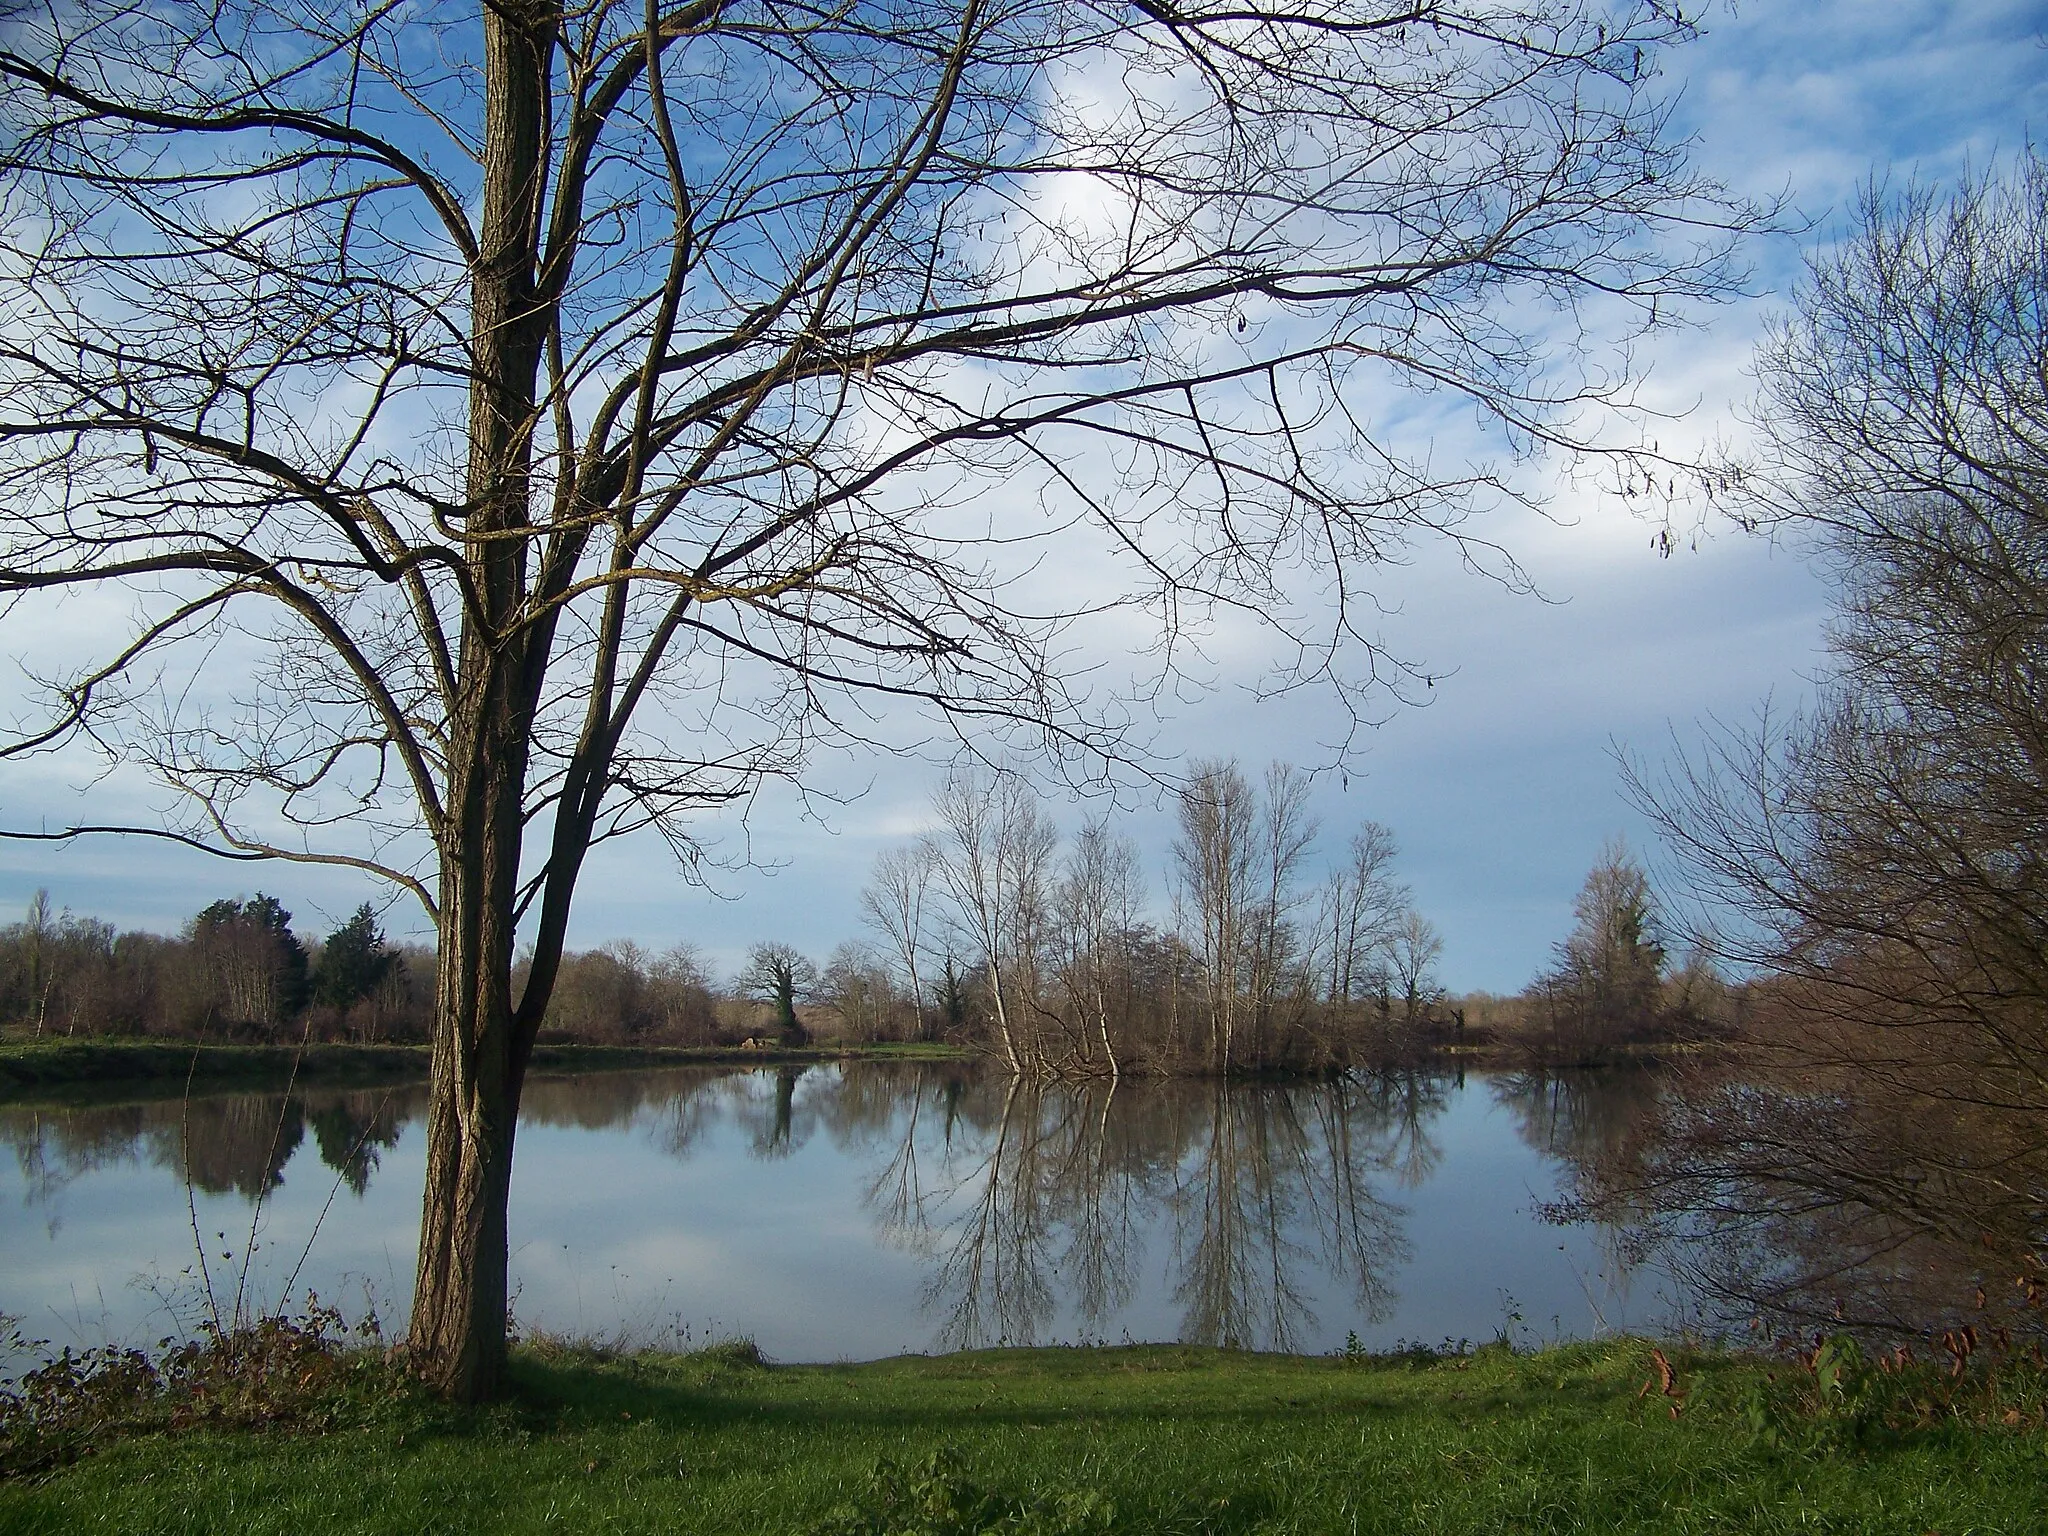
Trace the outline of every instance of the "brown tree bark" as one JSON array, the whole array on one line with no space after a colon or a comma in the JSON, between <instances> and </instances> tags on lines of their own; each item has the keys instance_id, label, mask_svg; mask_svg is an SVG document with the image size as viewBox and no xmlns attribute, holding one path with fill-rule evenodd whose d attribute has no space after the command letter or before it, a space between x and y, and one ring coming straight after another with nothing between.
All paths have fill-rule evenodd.
<instances>
[{"instance_id":1,"label":"brown tree bark","mask_svg":"<svg viewBox=\"0 0 2048 1536\"><path fill-rule=\"evenodd\" d=\"M438 1392L459 1401L480 1401L496 1393L505 1361L508 1255L506 1210L521 1083L540 1004L515 1016L511 987L528 750L548 647L521 621L528 585L532 433L549 306L536 289L547 101L558 10L545 4L485 10L485 157L478 260L472 281L468 568L478 579L461 628L460 690L465 706L454 715L448 817L440 859L440 954L422 1227L408 1348L414 1367ZM545 991L555 971L552 954L528 985Z\"/></svg>"}]
</instances>

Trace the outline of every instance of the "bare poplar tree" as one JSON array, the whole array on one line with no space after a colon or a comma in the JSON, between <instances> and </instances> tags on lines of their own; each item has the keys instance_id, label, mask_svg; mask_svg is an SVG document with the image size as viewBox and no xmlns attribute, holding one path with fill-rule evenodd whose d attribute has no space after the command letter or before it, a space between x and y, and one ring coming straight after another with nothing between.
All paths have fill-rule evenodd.
<instances>
[{"instance_id":1,"label":"bare poplar tree","mask_svg":"<svg viewBox=\"0 0 2048 1536\"><path fill-rule=\"evenodd\" d=\"M1180 793L1174 855L1185 911L1195 925L1190 946L1200 971L1209 1028L1209 1054L1212 1065L1225 1072L1231 1067L1245 998L1247 942L1255 921L1260 865L1257 793L1234 762L1209 761L1192 764L1189 780Z\"/></svg>"},{"instance_id":2,"label":"bare poplar tree","mask_svg":"<svg viewBox=\"0 0 2048 1536\"><path fill-rule=\"evenodd\" d=\"M691 816L800 766L811 742L872 734L878 701L926 705L965 728L1018 720L1058 748L1117 751L1127 700L1070 689L1062 647L1103 592L1017 587L1054 539L1118 558L1113 590L1162 629L1242 608L1299 641L1281 683L1329 682L1349 704L1379 675L1359 584L1390 552L1515 493L1502 471L1407 460L1373 430L1375 391L1418 385L1477 407L1506 453L1594 439L1628 372L1609 344L1727 288L1730 238L1754 218L1689 173L1654 84L1660 55L1695 30L1674 8L1583 0L1374 0L1180 7L1081 0L795 7L767 0L364 4L23 0L0 42L0 591L22 615L96 588L109 592L103 650L45 669L48 707L7 750L101 750L188 798L161 822L82 821L34 836L124 830L237 856L343 864L409 891L438 931L434 1084L410 1356L447 1393L491 1393L504 1360L507 1196L520 1091L589 848L649 828L694 858ZM1287 573L1303 559L1323 573L1313 606L1289 602Z\"/></svg>"},{"instance_id":3,"label":"bare poplar tree","mask_svg":"<svg viewBox=\"0 0 2048 1536\"><path fill-rule=\"evenodd\" d=\"M1103 1053L1103 1065L1113 1078L1121 1075L1110 1019L1113 994L1128 988L1130 971L1129 940L1138 923L1144 884L1136 846L1130 839L1113 835L1103 821L1089 821L1072 842L1057 893L1057 941L1062 952L1061 974L1070 1006L1085 1028L1090 1025Z\"/></svg>"},{"instance_id":4,"label":"bare poplar tree","mask_svg":"<svg viewBox=\"0 0 2048 1536\"><path fill-rule=\"evenodd\" d=\"M860 898L865 921L884 936L903 969L914 1017L916 1039L927 1039L919 958L925 943L925 910L932 877L932 861L929 846L921 844L886 850L877 855L869 882Z\"/></svg>"},{"instance_id":5,"label":"bare poplar tree","mask_svg":"<svg viewBox=\"0 0 2048 1536\"><path fill-rule=\"evenodd\" d=\"M1308 985L1296 968L1300 940L1292 918L1306 898L1298 883L1299 868L1312 847L1319 825L1308 809L1309 779L1294 765L1275 761L1265 773L1259 844L1263 887L1250 959L1248 982L1252 1008L1252 1058L1263 1060L1283 989L1292 989L1297 1003L1307 1002Z\"/></svg>"},{"instance_id":6,"label":"bare poplar tree","mask_svg":"<svg viewBox=\"0 0 2048 1536\"><path fill-rule=\"evenodd\" d=\"M1057 829L1042 812L1035 791L1020 775L958 769L948 775L933 799L941 827L924 845L947 905L946 920L961 951L979 957L985 1003L1007 1066L1015 1072L1044 1066L1036 1028L1041 953L1047 940L1051 860L1057 844Z\"/></svg>"}]
</instances>

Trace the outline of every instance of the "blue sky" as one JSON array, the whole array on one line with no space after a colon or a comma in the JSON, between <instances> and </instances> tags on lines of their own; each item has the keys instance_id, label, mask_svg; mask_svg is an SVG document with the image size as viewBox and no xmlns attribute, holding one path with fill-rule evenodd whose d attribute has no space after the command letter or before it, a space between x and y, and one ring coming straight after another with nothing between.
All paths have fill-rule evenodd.
<instances>
[{"instance_id":1,"label":"blue sky","mask_svg":"<svg viewBox=\"0 0 2048 1536\"><path fill-rule=\"evenodd\" d=\"M1382 627L1389 646L1441 675L1426 707L1401 712L1373 734L1353 776L1318 780L1315 804L1333 854L1359 819L1392 826L1418 907L1445 932L1442 980L1455 989L1519 989L1569 925L1572 896L1604 840L1621 833L1656 859L1647 830L1618 790L1616 748L1658 758L1712 717L1741 720L1764 700L1796 705L1819 666L1827 594L1796 553L1715 525L1667 560L1652 550L1651 527L1587 487L1563 486L1546 519L1517 513L1485 528L1529 570L1542 596L1510 593L1430 549L1380 585L1396 608ZM1807 230L1760 241L1748 252L1758 297L1708 313L1699 328L1660 337L1648 352L1650 404L1684 414L1662 445L1739 440L1747 357L1765 319L1797 276L1803 250L1838 233L1858 188L1872 176L1939 181L1999 162L2048 122L2048 5L2010 0L1752 0L1709 9L1706 39L1670 60L1678 125L1697 140L1699 164L1743 193L1786 196ZM582 947L621 937L657 947L686 937L722 969L759 938L791 942L819 956L858 931L857 895L875 852L914 833L939 768L918 760L843 757L819 761L810 783L833 798L806 802L787 787L769 786L746 814L704 828L728 858L755 866L717 877L715 894L687 885L657 842L600 849L585 879L571 941ZM102 841L47 848L9 847L0 874L0 913L18 909L43 885L56 903L131 927L171 929L213 897L261 888L282 897L305 930L320 931L374 892L344 875L278 866L231 866L154 844ZM1181 704L1161 725L1168 748L1206 756L1312 759L1330 725L1305 698L1259 704L1227 678L1214 694ZM0 767L0 811L13 825L78 816L78 790L51 763ZM1141 796L1115 811L1145 852L1156 904L1164 905L1169 814ZM1105 806L1058 807L1068 827ZM394 930L414 922L402 906L390 914Z\"/></svg>"}]
</instances>

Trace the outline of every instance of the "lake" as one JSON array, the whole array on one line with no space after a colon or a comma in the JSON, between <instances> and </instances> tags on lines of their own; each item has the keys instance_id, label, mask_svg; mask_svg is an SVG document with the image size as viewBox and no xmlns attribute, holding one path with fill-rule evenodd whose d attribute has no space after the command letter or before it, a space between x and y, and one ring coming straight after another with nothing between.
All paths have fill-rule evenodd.
<instances>
[{"instance_id":1,"label":"lake","mask_svg":"<svg viewBox=\"0 0 2048 1536\"><path fill-rule=\"evenodd\" d=\"M1669 1326L1674 1301L1652 1276L1630 1272L1613 1231L1544 1221L1576 1161L1598 1154L1654 1091L1642 1074L1523 1076L1391 1074L1315 1083L1152 1082L1031 1085L967 1063L850 1063L793 1068L608 1073L531 1079L522 1111L509 1219L518 1327L619 1344L686 1345L746 1334L778 1361L824 1361L998 1344L1171 1341L1307 1351L1512 1336L1522 1342ZM302 1303L309 1289L354 1319L373 1309L395 1333L410 1297L422 1170L425 1088L227 1094L56 1107L0 1103L0 1130L19 1174L0 1220L0 1305L31 1336L62 1344L145 1343L188 1330L205 1314Z\"/></svg>"}]
</instances>

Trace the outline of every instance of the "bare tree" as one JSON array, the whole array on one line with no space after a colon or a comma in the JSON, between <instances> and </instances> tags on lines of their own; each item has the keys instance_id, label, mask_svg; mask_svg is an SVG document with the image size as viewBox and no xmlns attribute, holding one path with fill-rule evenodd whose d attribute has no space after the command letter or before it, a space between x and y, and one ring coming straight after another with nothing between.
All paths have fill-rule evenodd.
<instances>
[{"instance_id":1,"label":"bare tree","mask_svg":"<svg viewBox=\"0 0 2048 1536\"><path fill-rule=\"evenodd\" d=\"M1090 1024L1111 1078L1121 1075L1111 1027L1112 998L1121 990L1128 991L1131 968L1128 944L1138 926L1145 888L1136 846L1130 839L1113 835L1104 821L1086 823L1071 845L1057 892L1057 943L1061 953L1060 975L1076 1018ZM1084 1035L1083 1053L1090 1049Z\"/></svg>"},{"instance_id":2,"label":"bare tree","mask_svg":"<svg viewBox=\"0 0 2048 1536\"><path fill-rule=\"evenodd\" d=\"M925 909L932 876L930 849L921 843L910 847L889 849L877 855L869 884L861 891L861 907L867 923L885 937L903 969L913 1014L915 1038L928 1039L919 961L925 940Z\"/></svg>"},{"instance_id":3,"label":"bare tree","mask_svg":"<svg viewBox=\"0 0 2048 1536\"><path fill-rule=\"evenodd\" d=\"M1443 949L1442 938L1435 925L1411 909L1403 915L1386 947L1391 980L1401 999L1403 1025L1412 1029L1423 1020L1440 993L1433 968Z\"/></svg>"},{"instance_id":4,"label":"bare tree","mask_svg":"<svg viewBox=\"0 0 2048 1536\"><path fill-rule=\"evenodd\" d=\"M735 992L767 1004L775 1010L777 1027L784 1043L799 1046L810 1044L810 1034L795 1010L798 1002L810 1000L821 982L815 964L788 944L764 943L753 946L746 966L734 980Z\"/></svg>"},{"instance_id":5,"label":"bare tree","mask_svg":"<svg viewBox=\"0 0 2048 1536\"><path fill-rule=\"evenodd\" d=\"M31 835L142 832L239 858L290 858L360 868L413 894L438 932L433 1100L410 1358L447 1393L492 1392L504 1358L507 1196L519 1096L590 847L650 827L693 861L690 815L801 766L810 743L872 734L878 704L926 704L963 728L1017 720L1061 750L1117 749L1126 700L1069 690L1062 645L1103 593L1016 586L1055 538L1118 551L1128 600L1172 633L1220 608L1248 610L1300 643L1280 683L1329 682L1355 710L1364 685L1402 676L1353 625L1362 573L1424 531L1470 541L1458 520L1515 492L1503 472L1408 461L1371 430L1374 390L1415 384L1475 404L1509 453L1596 436L1627 378L1606 344L1727 289L1730 238L1755 218L1689 174L1654 84L1660 54L1695 30L1676 9L1581 0L1373 0L1183 8L1089 0L804 8L763 0L324 6L273 0L153 8L122 0L35 0L13 7L0 51L0 591L21 611L87 587L118 589L104 651L45 668L50 707L8 750L97 749L189 797L161 823L84 822ZM1314 605L1290 603L1286 575L1303 558L1322 570Z\"/></svg>"},{"instance_id":6,"label":"bare tree","mask_svg":"<svg viewBox=\"0 0 2048 1536\"><path fill-rule=\"evenodd\" d=\"M1180 882L1183 909L1193 921L1192 950L1200 970L1209 1026L1209 1057L1216 1069L1227 1072L1232 1065L1245 994L1248 939L1254 928L1261 860L1258 843L1260 817L1255 790L1234 762L1207 761L1191 765L1189 781L1180 794L1174 856Z\"/></svg>"},{"instance_id":7,"label":"bare tree","mask_svg":"<svg viewBox=\"0 0 2048 1536\"><path fill-rule=\"evenodd\" d=\"M830 1003L839 1013L847 1036L856 1041L871 1041L881 1038L893 1010L895 997L887 969L880 956L867 946L847 941L836 946L819 977L817 991L821 999Z\"/></svg>"},{"instance_id":8,"label":"bare tree","mask_svg":"<svg viewBox=\"0 0 2048 1536\"><path fill-rule=\"evenodd\" d=\"M681 940L656 957L648 967L647 979L651 1005L655 1012L660 1030L670 1040L695 1044L709 1043L715 1031L715 1011L708 974L694 946Z\"/></svg>"},{"instance_id":9,"label":"bare tree","mask_svg":"<svg viewBox=\"0 0 2048 1536\"><path fill-rule=\"evenodd\" d=\"M1380 991L1385 972L1384 955L1410 906L1409 888L1393 878L1392 865L1398 849L1390 828L1369 820L1351 836L1346 863L1332 872L1326 883L1319 920L1322 942L1328 946L1327 997L1332 1004L1343 1004Z\"/></svg>"},{"instance_id":10,"label":"bare tree","mask_svg":"<svg viewBox=\"0 0 2048 1536\"><path fill-rule=\"evenodd\" d=\"M1264 1060L1282 993L1290 990L1297 1006L1310 1000L1306 968L1298 966L1300 939L1293 917L1307 899L1298 882L1299 871L1314 842L1319 825L1308 809L1309 779L1294 764L1271 762L1264 776L1264 794L1259 838L1262 886L1248 977L1252 1011L1252 1059Z\"/></svg>"},{"instance_id":11,"label":"bare tree","mask_svg":"<svg viewBox=\"0 0 2048 1536\"><path fill-rule=\"evenodd\" d=\"M1045 1065L1036 1027L1041 959L1048 934L1051 860L1057 844L1057 829L1042 812L1035 791L1020 775L983 773L963 768L950 773L933 799L941 826L925 843L926 855L947 902L946 920L960 949L979 958L986 1004L1006 1065L1014 1072Z\"/></svg>"},{"instance_id":12,"label":"bare tree","mask_svg":"<svg viewBox=\"0 0 2048 1536\"><path fill-rule=\"evenodd\" d=\"M2040 366L2048 350L2048 165L2030 151L2005 173L1970 179L1945 198L1927 187L1871 188L1846 239L1815 260L1794 305L1760 351L1755 448L1729 475L1746 519L1802 544L1838 582L1830 672L1810 713L1719 733L1659 779L1635 765L1632 782L1708 905L1699 933L1711 954L1755 974L1744 1032L1768 1081L1703 1085L1672 1121L1671 1152L1621 1184L1781 1239L1791 1262L1763 1269L1754 1298L1797 1298L1812 1316L1857 1284L1846 1272L1864 1258L1886 1287L1938 1245L1945 1276L1988 1265L2001 1290L2040 1253L2039 1196L2048 1168L2048 793L2048 379Z\"/></svg>"},{"instance_id":13,"label":"bare tree","mask_svg":"<svg viewBox=\"0 0 2048 1536\"><path fill-rule=\"evenodd\" d=\"M40 1038L45 1026L52 983L48 963L50 944L56 928L56 923L51 912L47 888L39 888L32 897L20 930L19 946L23 973L22 988L34 1021L34 1034Z\"/></svg>"},{"instance_id":14,"label":"bare tree","mask_svg":"<svg viewBox=\"0 0 2048 1536\"><path fill-rule=\"evenodd\" d=\"M1193 922L1188 941L1200 968L1209 1020L1211 1065L1225 1072L1240 1058L1254 1064L1266 1059L1274 1012L1284 990L1291 990L1303 1004L1309 999L1305 969L1296 965L1300 941L1291 916L1305 900L1296 877L1317 829L1308 811L1308 778L1293 766L1276 762L1267 769L1262 796L1234 762L1196 762L1181 793L1174 856L1180 882L1180 906Z\"/></svg>"}]
</instances>

